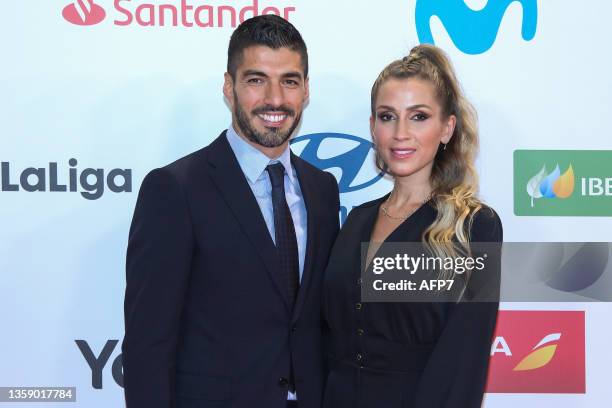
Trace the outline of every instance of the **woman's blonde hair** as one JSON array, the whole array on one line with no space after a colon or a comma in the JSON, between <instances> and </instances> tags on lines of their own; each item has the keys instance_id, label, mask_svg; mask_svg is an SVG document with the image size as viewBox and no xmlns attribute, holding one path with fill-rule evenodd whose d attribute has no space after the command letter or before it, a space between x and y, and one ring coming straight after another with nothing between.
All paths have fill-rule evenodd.
<instances>
[{"instance_id":1,"label":"woman's blonde hair","mask_svg":"<svg viewBox=\"0 0 612 408\"><path fill-rule=\"evenodd\" d=\"M478 148L478 135L476 111L464 95L448 57L440 48L425 44L414 47L408 56L390 63L379 75L372 88L371 95L372 117L375 117L375 105L380 86L390 79L403 79L416 78L430 82L434 87L437 98L442 108L443 120L453 114L456 118L456 123L452 137L445 147L440 145L435 156L430 181L433 187L432 198L437 211L437 218L424 232L422 237L423 243L439 256L456 255L456 246L451 243L458 242L465 252L469 252L469 233L474 214L482 208L482 202L477 197L478 179L474 163ZM377 151L377 165L381 170L387 171Z\"/></svg>"}]
</instances>

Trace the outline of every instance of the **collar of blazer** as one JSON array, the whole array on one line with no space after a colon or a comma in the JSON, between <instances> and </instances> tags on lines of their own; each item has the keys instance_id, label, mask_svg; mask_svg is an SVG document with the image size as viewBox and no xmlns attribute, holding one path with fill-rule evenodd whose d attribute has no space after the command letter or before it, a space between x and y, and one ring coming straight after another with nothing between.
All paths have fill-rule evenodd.
<instances>
[{"instance_id":1,"label":"collar of blazer","mask_svg":"<svg viewBox=\"0 0 612 408\"><path fill-rule=\"evenodd\" d=\"M211 169L210 174L213 181L229 207L242 227L251 244L255 247L288 309L289 302L285 284L281 281L277 272L278 264L276 250L256 200L252 192L226 137L226 130L208 146L207 159ZM317 232L317 227L314 219L317 203L317 187L312 171L304 160L291 153L291 162L296 171L305 203L307 214L307 242L303 273L300 288L293 313L294 320L298 316L304 301L312 275L312 269L316 250L314 238Z\"/></svg>"}]
</instances>

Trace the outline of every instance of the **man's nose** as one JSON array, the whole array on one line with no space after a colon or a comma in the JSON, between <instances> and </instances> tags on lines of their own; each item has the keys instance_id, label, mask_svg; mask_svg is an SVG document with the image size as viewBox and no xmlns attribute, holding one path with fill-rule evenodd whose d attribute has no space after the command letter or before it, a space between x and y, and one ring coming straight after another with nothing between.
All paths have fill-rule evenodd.
<instances>
[{"instance_id":1,"label":"man's nose","mask_svg":"<svg viewBox=\"0 0 612 408\"><path fill-rule=\"evenodd\" d=\"M266 88L265 103L277 107L283 105L284 101L283 90L280 84L271 81L267 84Z\"/></svg>"}]
</instances>

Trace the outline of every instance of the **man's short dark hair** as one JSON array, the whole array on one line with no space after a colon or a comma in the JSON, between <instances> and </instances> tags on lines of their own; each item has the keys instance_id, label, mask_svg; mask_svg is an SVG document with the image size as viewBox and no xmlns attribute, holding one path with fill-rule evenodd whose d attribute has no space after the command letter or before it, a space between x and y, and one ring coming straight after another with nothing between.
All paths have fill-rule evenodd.
<instances>
[{"instance_id":1,"label":"man's short dark hair","mask_svg":"<svg viewBox=\"0 0 612 408\"><path fill-rule=\"evenodd\" d=\"M276 15L261 15L246 20L236 28L232 35L229 43L228 52L227 71L235 81L238 66L242 63L243 57L243 51L247 48L253 46L265 46L274 49L285 47L300 54L305 79L308 75L308 58L306 45L297 29L288 21Z\"/></svg>"}]
</instances>

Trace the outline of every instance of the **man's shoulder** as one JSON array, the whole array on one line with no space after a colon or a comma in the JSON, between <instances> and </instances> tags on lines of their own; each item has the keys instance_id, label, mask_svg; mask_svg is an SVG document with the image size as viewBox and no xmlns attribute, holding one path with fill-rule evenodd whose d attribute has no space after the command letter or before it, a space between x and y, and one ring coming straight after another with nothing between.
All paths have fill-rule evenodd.
<instances>
[{"instance_id":1,"label":"man's shoulder","mask_svg":"<svg viewBox=\"0 0 612 408\"><path fill-rule=\"evenodd\" d=\"M307 161L292 153L293 160L294 162L294 166L297 165L301 168L299 169L303 171L308 174L307 175L316 179L319 181L324 182L323 180L332 180L335 182L334 176L330 173L322 170L313 165Z\"/></svg>"},{"instance_id":2,"label":"man's shoulder","mask_svg":"<svg viewBox=\"0 0 612 408\"><path fill-rule=\"evenodd\" d=\"M201 167L206 161L207 155L210 145L186 155L166 165L161 167L161 170L171 173L178 178L186 177L190 173L197 167Z\"/></svg>"},{"instance_id":3,"label":"man's shoulder","mask_svg":"<svg viewBox=\"0 0 612 408\"><path fill-rule=\"evenodd\" d=\"M157 169L156 170L171 174L180 182L187 181L193 177L201 177L202 173L207 171L208 167L207 164L210 153L220 142L225 133L224 131L222 134L215 139L208 145L184 156L179 158L168 164Z\"/></svg>"}]
</instances>

